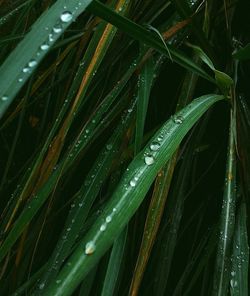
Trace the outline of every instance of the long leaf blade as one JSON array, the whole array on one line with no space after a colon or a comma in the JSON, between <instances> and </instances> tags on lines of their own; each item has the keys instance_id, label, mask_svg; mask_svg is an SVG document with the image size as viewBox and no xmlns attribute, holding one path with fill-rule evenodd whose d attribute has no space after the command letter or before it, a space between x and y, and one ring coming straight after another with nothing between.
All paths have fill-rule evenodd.
<instances>
[{"instance_id":1,"label":"long leaf blade","mask_svg":"<svg viewBox=\"0 0 250 296\"><path fill-rule=\"evenodd\" d=\"M78 285L79 283L111 245L114 240L119 234L140 205L158 172L163 165L168 161L178 146L185 135L210 106L224 98L223 96L215 95L206 95L195 100L190 104L165 123L161 129L157 132L151 141L156 141L160 142L159 149L155 151L150 150L150 144L146 146L144 150L136 156L127 169L109 202L90 230L81 242L73 254L68 260L71 264L70 269L67 264L59 274L55 282L52 283L44 293L47 295L59 296L70 295ZM103 232L103 224L107 225Z\"/></svg>"},{"instance_id":2,"label":"long leaf blade","mask_svg":"<svg viewBox=\"0 0 250 296\"><path fill-rule=\"evenodd\" d=\"M28 79L35 69L52 47L52 46L70 25L87 7L93 0L89 0L79 1L78 0L68 1L65 7L65 0L58 0L51 6L49 10L45 11L34 24L31 30L7 58L0 68L0 75L3 79L0 79L0 118L1 118L17 94Z\"/></svg>"}]
</instances>

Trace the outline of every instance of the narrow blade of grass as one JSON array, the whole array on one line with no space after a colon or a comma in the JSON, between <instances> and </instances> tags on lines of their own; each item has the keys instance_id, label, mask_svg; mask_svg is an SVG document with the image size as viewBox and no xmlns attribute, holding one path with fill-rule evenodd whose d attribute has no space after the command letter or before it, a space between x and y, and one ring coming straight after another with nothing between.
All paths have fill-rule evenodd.
<instances>
[{"instance_id":1,"label":"narrow blade of grass","mask_svg":"<svg viewBox=\"0 0 250 296\"><path fill-rule=\"evenodd\" d=\"M142 144L143 135L144 127L147 111L150 93L153 80L155 71L154 70L154 66L152 58L151 57L144 65L139 75L138 82L137 109L136 124L135 145L135 155L139 152Z\"/></svg>"},{"instance_id":2,"label":"narrow blade of grass","mask_svg":"<svg viewBox=\"0 0 250 296\"><path fill-rule=\"evenodd\" d=\"M231 266L231 270L230 291L231 296L237 296L248 295L248 285L249 253L248 238L247 231L247 227L246 223L247 217L246 204L242 201L237 215L235 228L233 248L231 260L232 260Z\"/></svg>"},{"instance_id":3,"label":"narrow blade of grass","mask_svg":"<svg viewBox=\"0 0 250 296\"><path fill-rule=\"evenodd\" d=\"M48 270L41 279L39 285L41 293L53 279L70 252L73 245L81 230L87 216L95 200L102 185L107 177L107 172L111 169L113 160L117 155L119 151L120 142L130 123L135 103L131 106L131 112L127 113L126 114L105 146L96 160L92 168L85 179L84 183L75 195L63 230L53 253L49 261Z\"/></svg>"},{"instance_id":4,"label":"narrow blade of grass","mask_svg":"<svg viewBox=\"0 0 250 296\"><path fill-rule=\"evenodd\" d=\"M75 0L68 2L65 9L65 0L58 0L46 11L39 18L33 25L31 30L8 57L2 65L0 69L0 75L5 78L0 80L0 118L1 118L13 100L15 96L19 91L35 69L49 51L58 38L60 37L69 26L87 7L93 0L87 0L81 1Z\"/></svg>"},{"instance_id":5,"label":"narrow blade of grass","mask_svg":"<svg viewBox=\"0 0 250 296\"><path fill-rule=\"evenodd\" d=\"M148 144L143 151L136 156L127 169L120 182L107 205L99 217L68 260L71 264L70 268L67 263L56 279L44 292L47 295L59 296L70 295L86 275L110 246L128 222L141 203L161 167L168 161L180 143L183 138L193 125L204 113L208 108L216 102L225 98L223 96L213 95L206 95L195 100L186 107L177 113L174 118L167 121L151 140L150 143L155 141L160 143L158 151L152 151ZM102 231L102 224L107 223L106 231ZM176 121L177 117L182 121Z\"/></svg>"},{"instance_id":6,"label":"narrow blade of grass","mask_svg":"<svg viewBox=\"0 0 250 296\"><path fill-rule=\"evenodd\" d=\"M95 113L91 118L75 140L69 152L60 163L55 171L53 171L48 180L36 194L33 201L31 200L20 215L8 236L0 248L0 261L4 257L6 253L18 238L24 229L47 199L53 188L64 171L70 167L77 157L85 148L91 139L91 135L95 136L95 132L86 134L86 130L95 131L99 125L104 113L109 110L110 106L121 92L124 88L129 79L135 70L142 57L139 55L132 63L128 70L119 82L104 99ZM15 196L19 196L19 201L21 201L32 183L33 177L40 164L54 134L58 127L58 122L62 119L65 112L65 108L64 104L58 118L47 139L34 164L31 172L28 172L24 179L21 187L16 190ZM14 211L11 209L18 207L16 206L14 197L12 201L13 207L10 206L11 216L12 217ZM11 218L7 217L8 222ZM3 232L6 227L4 227Z\"/></svg>"},{"instance_id":7,"label":"narrow blade of grass","mask_svg":"<svg viewBox=\"0 0 250 296\"><path fill-rule=\"evenodd\" d=\"M223 200L222 204L221 219L219 233L217 256L215 267L214 279L213 286L213 295L222 296L227 295L229 287L230 265L230 259L235 220L235 209L236 195L235 191L236 173L235 145L234 137L235 135L235 119L231 111L231 120L229 132L228 154L227 163L225 182Z\"/></svg>"},{"instance_id":8,"label":"narrow blade of grass","mask_svg":"<svg viewBox=\"0 0 250 296\"><path fill-rule=\"evenodd\" d=\"M124 250L126 242L127 234L127 229L125 229L119 236L115 241L113 246L112 249L106 274L104 282L102 291L101 296L107 296L114 295L114 291L116 286L119 273L121 267L121 263L123 258Z\"/></svg>"},{"instance_id":9,"label":"narrow blade of grass","mask_svg":"<svg viewBox=\"0 0 250 296\"><path fill-rule=\"evenodd\" d=\"M170 52L172 59L177 63L187 69L196 73L202 77L214 83L214 79L209 76L203 69L198 66L190 59L182 53L176 49L169 45L167 50L159 37L158 39L153 32L151 33L145 28L133 22L126 18L119 15L98 1L94 1L88 8L92 12L100 17L116 26L123 31L130 35L131 37L144 43L169 57L169 52Z\"/></svg>"},{"instance_id":10,"label":"narrow blade of grass","mask_svg":"<svg viewBox=\"0 0 250 296\"><path fill-rule=\"evenodd\" d=\"M166 200L170 186L176 162L177 154L176 152L171 158L166 166L159 172L155 182L153 195L151 201L148 212L143 235L142 242L136 265L134 272L133 278L131 283L129 295L138 295L138 292L143 275L150 255L151 250L153 246L157 233L161 220Z\"/></svg>"}]
</instances>

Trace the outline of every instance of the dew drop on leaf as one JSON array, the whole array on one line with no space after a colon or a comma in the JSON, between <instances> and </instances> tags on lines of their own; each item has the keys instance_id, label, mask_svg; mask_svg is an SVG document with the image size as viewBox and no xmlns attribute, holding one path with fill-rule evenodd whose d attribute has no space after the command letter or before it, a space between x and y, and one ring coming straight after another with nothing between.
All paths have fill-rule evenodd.
<instances>
[{"instance_id":1,"label":"dew drop on leaf","mask_svg":"<svg viewBox=\"0 0 250 296\"><path fill-rule=\"evenodd\" d=\"M49 49L49 45L45 43L40 46L41 50L43 50L44 51Z\"/></svg>"},{"instance_id":2,"label":"dew drop on leaf","mask_svg":"<svg viewBox=\"0 0 250 296\"><path fill-rule=\"evenodd\" d=\"M58 24L54 26L53 29L54 33L60 33L62 30L62 26L59 24Z\"/></svg>"},{"instance_id":3,"label":"dew drop on leaf","mask_svg":"<svg viewBox=\"0 0 250 296\"><path fill-rule=\"evenodd\" d=\"M160 144L157 142L152 142L150 145L150 149L153 151L157 151L160 147Z\"/></svg>"},{"instance_id":4,"label":"dew drop on leaf","mask_svg":"<svg viewBox=\"0 0 250 296\"><path fill-rule=\"evenodd\" d=\"M4 95L5 96L2 96L1 100L3 101L7 101L8 100L8 96Z\"/></svg>"},{"instance_id":5,"label":"dew drop on leaf","mask_svg":"<svg viewBox=\"0 0 250 296\"><path fill-rule=\"evenodd\" d=\"M112 219L111 216L107 216L106 219L106 220L107 223L111 222Z\"/></svg>"},{"instance_id":6,"label":"dew drop on leaf","mask_svg":"<svg viewBox=\"0 0 250 296\"><path fill-rule=\"evenodd\" d=\"M136 186L136 182L133 178L133 180L131 180L129 184L130 184L131 187L135 187Z\"/></svg>"},{"instance_id":7,"label":"dew drop on leaf","mask_svg":"<svg viewBox=\"0 0 250 296\"><path fill-rule=\"evenodd\" d=\"M43 283L42 282L39 286L39 289L42 290L44 288L45 284Z\"/></svg>"},{"instance_id":8,"label":"dew drop on leaf","mask_svg":"<svg viewBox=\"0 0 250 296\"><path fill-rule=\"evenodd\" d=\"M66 23L71 21L73 16L72 17L72 13L68 11L66 11L62 13L60 17L60 18L62 22L66 22Z\"/></svg>"},{"instance_id":9,"label":"dew drop on leaf","mask_svg":"<svg viewBox=\"0 0 250 296\"><path fill-rule=\"evenodd\" d=\"M29 67L35 67L37 65L37 61L33 59L34 60L30 60L28 64Z\"/></svg>"},{"instance_id":10,"label":"dew drop on leaf","mask_svg":"<svg viewBox=\"0 0 250 296\"><path fill-rule=\"evenodd\" d=\"M26 73L30 71L31 70L27 67L25 67L21 70L25 73Z\"/></svg>"},{"instance_id":11,"label":"dew drop on leaf","mask_svg":"<svg viewBox=\"0 0 250 296\"><path fill-rule=\"evenodd\" d=\"M110 151L112 148L112 144L107 144L106 147L106 149Z\"/></svg>"},{"instance_id":12,"label":"dew drop on leaf","mask_svg":"<svg viewBox=\"0 0 250 296\"><path fill-rule=\"evenodd\" d=\"M145 163L148 165L152 165L154 162L154 157L151 155L146 155L144 158Z\"/></svg>"},{"instance_id":13,"label":"dew drop on leaf","mask_svg":"<svg viewBox=\"0 0 250 296\"><path fill-rule=\"evenodd\" d=\"M96 248L95 243L93 241L89 241L91 242L86 243L85 248L85 253L86 255L90 255L93 254Z\"/></svg>"},{"instance_id":14,"label":"dew drop on leaf","mask_svg":"<svg viewBox=\"0 0 250 296\"><path fill-rule=\"evenodd\" d=\"M106 224L102 224L100 227L100 231L102 231L102 232L106 230Z\"/></svg>"},{"instance_id":15,"label":"dew drop on leaf","mask_svg":"<svg viewBox=\"0 0 250 296\"><path fill-rule=\"evenodd\" d=\"M183 117L179 115L177 116L173 116L173 121L177 124L182 124L183 120Z\"/></svg>"}]
</instances>

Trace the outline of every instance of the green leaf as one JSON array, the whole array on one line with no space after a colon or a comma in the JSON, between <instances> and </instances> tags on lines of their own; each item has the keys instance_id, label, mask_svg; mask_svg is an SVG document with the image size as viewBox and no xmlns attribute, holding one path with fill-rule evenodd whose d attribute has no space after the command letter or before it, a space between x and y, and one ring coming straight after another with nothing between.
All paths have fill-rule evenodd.
<instances>
[{"instance_id":1,"label":"green leaf","mask_svg":"<svg viewBox=\"0 0 250 296\"><path fill-rule=\"evenodd\" d=\"M236 167L234 134L235 130L235 120L231 111L231 121L229 133L228 153L226 173L222 206L218 246L216 262L215 267L215 273L213 285L213 295L222 296L226 295L229 287L230 259L235 220L235 214L236 192L235 188L236 180Z\"/></svg>"},{"instance_id":2,"label":"green leaf","mask_svg":"<svg viewBox=\"0 0 250 296\"><path fill-rule=\"evenodd\" d=\"M249 42L246 46L233 53L233 56L235 59L242 60L242 61L250 59L250 44Z\"/></svg>"},{"instance_id":3,"label":"green leaf","mask_svg":"<svg viewBox=\"0 0 250 296\"><path fill-rule=\"evenodd\" d=\"M151 89L155 71L154 66L153 60L151 57L144 65L139 75L138 82L137 106L136 126L135 143L135 154L137 154L140 150L142 143L144 128L148 105Z\"/></svg>"},{"instance_id":4,"label":"green leaf","mask_svg":"<svg viewBox=\"0 0 250 296\"><path fill-rule=\"evenodd\" d=\"M62 232L52 255L49 261L48 269L41 278L39 285L42 285L45 290L48 284L52 281L71 250L83 226L91 208L107 176L107 172L111 170L113 159L117 157L121 143L121 141L130 123L133 112L132 112L135 108L135 103L134 101L130 109L131 112L127 112L122 120L100 153L84 181L81 187L75 195L67 218Z\"/></svg>"},{"instance_id":5,"label":"green leaf","mask_svg":"<svg viewBox=\"0 0 250 296\"><path fill-rule=\"evenodd\" d=\"M189 46L194 49L195 52L200 58L210 69L214 71L215 77L216 82L223 94L227 95L228 92L230 87L233 83L233 81L231 77L225 73L215 69L213 62L211 60L200 47L188 43L188 47Z\"/></svg>"},{"instance_id":6,"label":"green leaf","mask_svg":"<svg viewBox=\"0 0 250 296\"><path fill-rule=\"evenodd\" d=\"M64 0L58 0L47 10L45 11L33 25L30 31L6 59L0 68L0 76L5 78L0 80L0 118L1 118L17 94L45 56L49 52L53 45L70 25L86 8L93 0L86 0L80 1L76 0L68 1L66 6Z\"/></svg>"},{"instance_id":7,"label":"green leaf","mask_svg":"<svg viewBox=\"0 0 250 296\"><path fill-rule=\"evenodd\" d=\"M142 26L132 21L127 18L120 15L110 9L100 2L95 0L91 4L88 8L93 14L97 15L107 21L111 23L117 27L124 32L128 34L133 38L153 48L168 57L169 57L169 51L173 60L173 61L177 63L187 69L196 73L209 81L214 82L213 78L212 78L201 68L197 65L189 58L183 53L179 51L170 45L168 45L168 50L164 45L159 37L155 34L152 31L151 35L148 30Z\"/></svg>"},{"instance_id":8,"label":"green leaf","mask_svg":"<svg viewBox=\"0 0 250 296\"><path fill-rule=\"evenodd\" d=\"M237 217L234 236L234 241L232 255L232 262L230 278L230 288L231 296L237 296L248 295L248 285L249 253L248 239L247 228L247 217L246 204L242 201L238 212Z\"/></svg>"},{"instance_id":9,"label":"green leaf","mask_svg":"<svg viewBox=\"0 0 250 296\"><path fill-rule=\"evenodd\" d=\"M111 245L128 222L140 205L144 198L158 172L170 158L177 148L181 141L187 133L208 108L225 97L212 94L200 97L194 101L177 113L164 124L154 136L142 152L137 155L128 167L121 180L105 208L69 259L70 266L66 264L54 282L43 293L48 296L58 296L71 295L80 282L99 260ZM156 142L160 144L158 149L152 149L151 144ZM105 224L105 231L102 229Z\"/></svg>"},{"instance_id":10,"label":"green leaf","mask_svg":"<svg viewBox=\"0 0 250 296\"><path fill-rule=\"evenodd\" d=\"M116 286L119 273L121 266L122 260L123 258L126 241L127 235L127 229L125 229L115 241L113 246L112 249L106 274L104 282L102 291L101 296L108 296L113 295Z\"/></svg>"}]
</instances>

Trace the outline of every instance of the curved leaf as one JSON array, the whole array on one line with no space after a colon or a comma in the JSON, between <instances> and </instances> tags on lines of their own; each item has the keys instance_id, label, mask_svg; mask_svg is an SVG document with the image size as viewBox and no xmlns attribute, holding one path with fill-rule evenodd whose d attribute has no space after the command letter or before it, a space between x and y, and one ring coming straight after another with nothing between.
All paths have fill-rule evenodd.
<instances>
[{"instance_id":1,"label":"curved leaf","mask_svg":"<svg viewBox=\"0 0 250 296\"><path fill-rule=\"evenodd\" d=\"M48 296L59 296L70 295L82 280L98 261L111 245L128 222L140 205L144 198L158 172L163 165L168 161L184 137L191 128L210 106L225 97L213 94L200 97L195 100L167 121L151 140L142 152L138 154L130 164L107 205L87 234L80 243L54 282L43 292Z\"/></svg>"}]
</instances>

